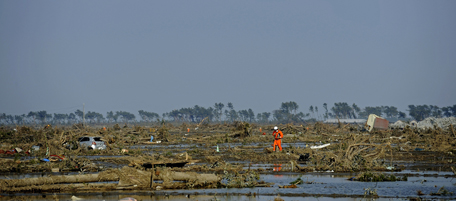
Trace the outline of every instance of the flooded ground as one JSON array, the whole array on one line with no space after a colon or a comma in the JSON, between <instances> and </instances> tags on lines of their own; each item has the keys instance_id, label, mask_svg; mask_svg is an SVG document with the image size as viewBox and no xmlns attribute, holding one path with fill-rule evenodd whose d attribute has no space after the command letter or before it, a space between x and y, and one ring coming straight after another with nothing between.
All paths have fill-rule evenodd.
<instances>
[{"instance_id":1,"label":"flooded ground","mask_svg":"<svg viewBox=\"0 0 456 201\"><path fill-rule=\"evenodd\" d=\"M261 174L260 179L268 183L275 183L270 187L232 188L202 189L168 190L142 191L126 192L122 191L106 192L80 193L76 192L72 193L24 193L2 194L0 200L71 200L72 195L83 200L119 200L126 197L130 197L140 200L273 200L278 196L284 200L312 200L316 199L321 200L365 200L370 199L381 200L428 199L439 199L444 200L455 199L456 185L455 187L456 180L452 172L419 171L384 172L386 175L393 174L397 177L407 175L407 181L383 182L363 182L350 180L358 175L354 173L316 172L300 173L281 172L280 165L268 164L263 164L262 167L269 167L274 168L272 172ZM38 174L9 174L0 176L1 179L7 178L15 179L41 177L46 175ZM278 186L286 186L299 178L305 183L297 185L297 188L281 188Z\"/></svg>"},{"instance_id":2,"label":"flooded ground","mask_svg":"<svg viewBox=\"0 0 456 201\"><path fill-rule=\"evenodd\" d=\"M12 195L1 195L0 200L71 200L72 195L84 200L119 200L126 197L130 197L139 200L273 200L279 196L284 200L312 200L316 199L321 200L366 200L371 199L380 200L429 199L436 199L447 200L456 198L453 192L456 192L455 180L451 172L440 172L436 173L423 171L425 172L411 173L417 176L409 176L407 181L385 182L368 182L350 181L349 179L355 177L355 174L346 173L342 174L321 172L301 174L290 173L278 174L265 174L261 175L261 180L275 183L270 187L236 188L202 189L178 190L142 191L131 192L87 193L44 193L40 194L34 193L26 194L20 193ZM294 181L300 177L305 183L297 185L297 188L279 188L279 186L284 186L289 185L290 181ZM430 195L433 193L438 193L446 190L447 195ZM373 191L378 197L370 195ZM418 196L418 191L423 194Z\"/></svg>"},{"instance_id":3,"label":"flooded ground","mask_svg":"<svg viewBox=\"0 0 456 201\"><path fill-rule=\"evenodd\" d=\"M250 130L245 128L245 122L232 125L207 125L198 127L200 132L187 132L186 126L159 126L151 128L139 127L116 129L91 129L77 130L69 128L42 129L18 128L19 134L3 127L2 150L13 150L17 147L24 151L11 154L0 154L0 200L207 200L447 200L456 199L456 180L454 170L456 159L453 152L456 145L455 136L452 130L433 129L423 130L392 130L369 133L355 129L350 125L325 125L320 123L304 126L284 125L283 152L272 152L272 138L267 127L263 126L264 132L254 125L248 125ZM73 150L62 147L63 142L69 142L81 136L101 136L107 145L107 150L86 150L80 147ZM34 146L40 146L39 150L23 153ZM323 148L314 148L319 145L328 145ZM154 138L151 143L150 136Z\"/></svg>"}]
</instances>

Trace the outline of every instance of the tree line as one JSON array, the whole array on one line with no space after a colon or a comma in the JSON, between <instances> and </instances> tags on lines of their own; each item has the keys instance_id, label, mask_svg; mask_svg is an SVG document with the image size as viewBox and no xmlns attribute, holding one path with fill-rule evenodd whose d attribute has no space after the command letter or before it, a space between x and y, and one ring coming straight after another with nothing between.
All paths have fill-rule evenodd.
<instances>
[{"instance_id":1,"label":"tree line","mask_svg":"<svg viewBox=\"0 0 456 201\"><path fill-rule=\"evenodd\" d=\"M27 114L17 115L8 115L4 113L0 114L0 124L10 125L33 124L58 124L62 125L69 124L80 123L84 121L91 124L96 123L124 123L165 121L197 123L207 118L209 122L229 122L240 121L262 123L297 123L311 121L320 121L332 118L347 119L366 119L370 113L387 118L407 118L406 113L398 110L395 106L367 106L363 108L358 107L355 103L351 104L344 102L335 103L330 109L326 103L322 104L323 110L319 110L318 106L311 105L306 113L299 111L299 105L293 101L281 103L279 108L270 112L263 112L255 114L252 109L235 110L234 105L229 101L226 106L222 103L217 103L207 108L196 105L192 107L177 109L159 115L158 113L142 110L138 110L139 122L135 114L125 111L107 112L105 116L100 113L92 111L84 112L78 109L74 112L68 114L56 113L51 114L46 111L31 111ZM456 105L441 108L434 105L408 105L408 114L410 118L420 121L428 117L456 117Z\"/></svg>"}]
</instances>

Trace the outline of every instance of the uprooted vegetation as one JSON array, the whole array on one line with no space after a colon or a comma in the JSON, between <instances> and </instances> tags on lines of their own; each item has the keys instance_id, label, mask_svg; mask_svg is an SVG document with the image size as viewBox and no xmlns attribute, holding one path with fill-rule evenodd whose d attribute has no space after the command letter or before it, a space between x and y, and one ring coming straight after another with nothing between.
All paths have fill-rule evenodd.
<instances>
[{"instance_id":1,"label":"uprooted vegetation","mask_svg":"<svg viewBox=\"0 0 456 201\"><path fill-rule=\"evenodd\" d=\"M362 172L353 179L356 181L375 182L382 182L401 181L407 181L407 176L399 177L397 177L393 174L386 175L382 173L363 172Z\"/></svg>"},{"instance_id":2,"label":"uprooted vegetation","mask_svg":"<svg viewBox=\"0 0 456 201\"><path fill-rule=\"evenodd\" d=\"M273 168L259 168L254 171L250 169L250 163L281 164L280 172L298 172L302 173L318 171L353 172L386 171L400 171L402 167L395 164L396 160L428 160L450 170L453 165L456 142L453 127L420 129L408 127L369 133L359 130L357 125L343 124L325 124L318 122L313 124L299 125L292 124L278 125L285 135L282 141L285 146L282 152L272 152L273 138L271 132L274 125L260 125L244 122L217 124L202 122L197 125L182 124L176 125L163 122L159 125L149 126L120 126L116 124L110 127L87 127L80 125L69 127L49 126L38 129L26 126L10 127L0 127L1 146L0 160L3 164L0 168L0 172L66 172L97 173L97 177L93 176L56 178L48 177L53 180L39 181L42 187L33 187L35 180L0 180L4 191L68 191L76 189L89 191L97 189L174 189L234 187L266 187L271 185L259 180L258 174L271 172ZM99 136L106 144L106 150L88 150L79 145L78 139L84 136ZM91 182L114 181L108 185L96 185L70 184L74 180ZM377 180L376 175L371 175L372 180ZM57 182L66 180L63 185ZM310 146L325 145L321 147ZM164 182L154 183L158 180Z\"/></svg>"}]
</instances>

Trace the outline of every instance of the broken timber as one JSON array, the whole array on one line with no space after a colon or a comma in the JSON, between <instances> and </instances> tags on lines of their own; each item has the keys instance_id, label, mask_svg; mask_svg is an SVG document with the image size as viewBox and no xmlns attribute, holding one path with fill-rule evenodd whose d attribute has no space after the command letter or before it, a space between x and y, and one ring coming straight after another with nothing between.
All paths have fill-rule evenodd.
<instances>
[{"instance_id":1,"label":"broken timber","mask_svg":"<svg viewBox=\"0 0 456 201\"><path fill-rule=\"evenodd\" d=\"M151 184L152 172L138 170L134 168L126 167L120 169L112 169L96 174L75 175L53 176L48 176L36 178L12 179L6 179L0 180L0 192L43 191L68 191L77 189L91 191L99 189L113 189L117 190L128 189L149 189L154 186ZM186 184L191 183L191 186L200 187L212 186L220 182L222 180L214 174L200 174L193 172L175 172L165 169L155 177L154 180L163 180L162 188L183 188L187 187ZM118 181L118 183L97 183L100 182L110 182L108 181L114 182ZM184 181L184 183L179 183L178 184L172 181Z\"/></svg>"}]
</instances>

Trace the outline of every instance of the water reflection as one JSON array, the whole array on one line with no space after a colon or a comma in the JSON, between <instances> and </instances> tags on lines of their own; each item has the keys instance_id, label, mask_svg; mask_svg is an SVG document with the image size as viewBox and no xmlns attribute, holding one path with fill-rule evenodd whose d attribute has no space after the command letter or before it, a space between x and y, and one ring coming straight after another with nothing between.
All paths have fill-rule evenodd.
<instances>
[{"instance_id":1,"label":"water reflection","mask_svg":"<svg viewBox=\"0 0 456 201\"><path fill-rule=\"evenodd\" d=\"M274 172L278 172L281 171L282 167L282 164L274 164L273 169Z\"/></svg>"}]
</instances>

